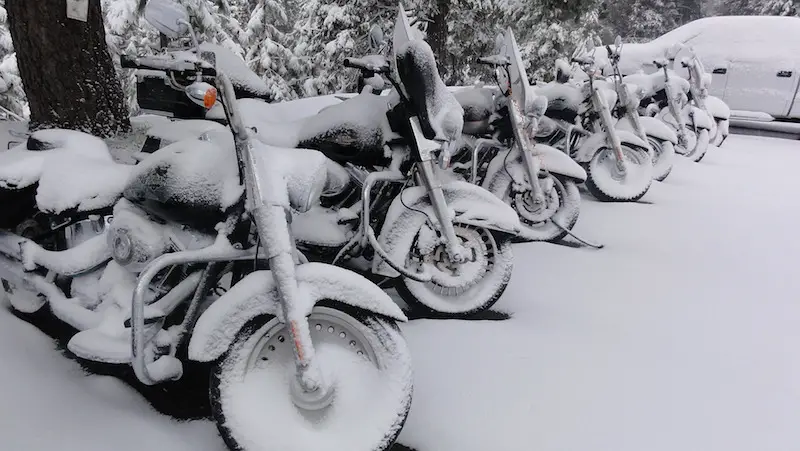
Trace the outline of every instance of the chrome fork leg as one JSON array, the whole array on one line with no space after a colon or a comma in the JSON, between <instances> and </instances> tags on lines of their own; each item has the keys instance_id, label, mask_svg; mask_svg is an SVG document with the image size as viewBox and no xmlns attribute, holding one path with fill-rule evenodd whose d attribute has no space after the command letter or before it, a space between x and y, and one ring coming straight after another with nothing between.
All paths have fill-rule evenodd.
<instances>
[{"instance_id":1,"label":"chrome fork leg","mask_svg":"<svg viewBox=\"0 0 800 451\"><path fill-rule=\"evenodd\" d=\"M428 192L436 217L440 224L440 229L445 237L447 250L451 261L458 263L463 263L466 259L466 251L455 234L455 230L449 214L449 210L443 194L442 184L435 175L435 169L433 161L429 160L418 163L417 165L420 170L422 181Z\"/></svg>"}]
</instances>

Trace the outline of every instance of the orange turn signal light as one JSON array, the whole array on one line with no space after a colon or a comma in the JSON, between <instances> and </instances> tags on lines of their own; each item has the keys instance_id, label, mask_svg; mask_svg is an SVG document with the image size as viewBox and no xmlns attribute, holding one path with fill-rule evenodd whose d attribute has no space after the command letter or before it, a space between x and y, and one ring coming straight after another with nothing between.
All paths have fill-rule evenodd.
<instances>
[{"instance_id":1,"label":"orange turn signal light","mask_svg":"<svg viewBox=\"0 0 800 451\"><path fill-rule=\"evenodd\" d=\"M206 92L203 99L204 101L204 105L206 109L211 109L215 105L217 98L217 90L211 86Z\"/></svg>"}]
</instances>

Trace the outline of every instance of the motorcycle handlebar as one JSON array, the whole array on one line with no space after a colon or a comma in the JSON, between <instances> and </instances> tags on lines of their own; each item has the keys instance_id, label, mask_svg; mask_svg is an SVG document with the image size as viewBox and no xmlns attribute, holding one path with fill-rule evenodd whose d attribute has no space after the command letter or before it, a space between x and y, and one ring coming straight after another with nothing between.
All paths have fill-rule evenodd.
<instances>
[{"instance_id":1,"label":"motorcycle handlebar","mask_svg":"<svg viewBox=\"0 0 800 451\"><path fill-rule=\"evenodd\" d=\"M140 62L140 58L133 58L123 55L120 58L121 67L127 69L138 69L159 71L190 72L196 71L196 64L186 61L168 61L163 64L145 64ZM211 67L200 67L200 70L203 76L216 77L216 70ZM178 63L183 63L181 67L176 67ZM151 58L148 58L148 61L155 61Z\"/></svg>"},{"instance_id":2,"label":"motorcycle handlebar","mask_svg":"<svg viewBox=\"0 0 800 451\"><path fill-rule=\"evenodd\" d=\"M498 66L510 66L510 61L507 57L496 55L486 57L478 57L478 63L483 65Z\"/></svg>"},{"instance_id":3,"label":"motorcycle handlebar","mask_svg":"<svg viewBox=\"0 0 800 451\"><path fill-rule=\"evenodd\" d=\"M371 64L363 59L359 58L345 58L343 62L343 66L350 68L358 69L362 71L367 71L375 73L388 73L389 69L388 65L376 66L375 64Z\"/></svg>"}]
</instances>

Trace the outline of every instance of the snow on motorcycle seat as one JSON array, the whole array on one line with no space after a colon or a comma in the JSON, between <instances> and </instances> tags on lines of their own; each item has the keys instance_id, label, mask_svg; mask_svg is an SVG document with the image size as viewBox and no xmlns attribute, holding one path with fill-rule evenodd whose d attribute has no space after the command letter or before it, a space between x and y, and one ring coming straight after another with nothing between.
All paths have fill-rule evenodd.
<instances>
[{"instance_id":1,"label":"snow on motorcycle seat","mask_svg":"<svg viewBox=\"0 0 800 451\"><path fill-rule=\"evenodd\" d=\"M383 145L390 138L392 133L385 113L393 99L371 94L360 94L341 102L322 108L317 114L282 122L271 113L269 108L264 108L259 111L254 102L247 103L243 102L243 119L247 126L256 128L255 138L265 144L278 147L311 149L320 151L332 160L341 163L349 162L358 165L367 165L376 164L385 159ZM322 103L314 103L315 108Z\"/></svg>"},{"instance_id":2,"label":"snow on motorcycle seat","mask_svg":"<svg viewBox=\"0 0 800 451\"><path fill-rule=\"evenodd\" d=\"M476 136L486 134L489 129L489 120L494 110L494 98L493 93L490 89L474 87L476 88L464 89L457 92L454 95L456 99L464 110L464 124L463 133Z\"/></svg>"},{"instance_id":3,"label":"snow on motorcycle seat","mask_svg":"<svg viewBox=\"0 0 800 451\"><path fill-rule=\"evenodd\" d=\"M418 116L423 135L426 139L433 140L453 141L461 135L463 127L464 116L464 110L454 96L447 88L440 76L431 47L423 40L416 39L407 42L396 49L397 68L401 84L410 101L413 113Z\"/></svg>"},{"instance_id":4,"label":"snow on motorcycle seat","mask_svg":"<svg viewBox=\"0 0 800 451\"><path fill-rule=\"evenodd\" d=\"M109 207L120 197L130 170L128 166L115 163L105 142L99 138L77 131L58 129L35 131L28 141L0 154L0 199L5 207L11 205L27 213L34 207L43 212L58 213L73 210L84 212ZM14 212L6 212L6 216L14 216ZM35 199L31 198L35 188Z\"/></svg>"}]
</instances>

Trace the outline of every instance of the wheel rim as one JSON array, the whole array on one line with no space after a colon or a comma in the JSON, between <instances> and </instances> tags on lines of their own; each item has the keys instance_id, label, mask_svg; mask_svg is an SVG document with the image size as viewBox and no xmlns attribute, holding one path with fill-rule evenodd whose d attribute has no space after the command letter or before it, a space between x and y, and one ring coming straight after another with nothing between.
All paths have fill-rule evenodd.
<instances>
[{"instance_id":1,"label":"wheel rim","mask_svg":"<svg viewBox=\"0 0 800 451\"><path fill-rule=\"evenodd\" d=\"M686 126L685 131L687 137L687 141L686 146L680 145L680 142L675 148L677 153L684 155L688 155L696 147L697 143L697 134Z\"/></svg>"},{"instance_id":2,"label":"wheel rim","mask_svg":"<svg viewBox=\"0 0 800 451\"><path fill-rule=\"evenodd\" d=\"M460 296L479 283L495 263L496 245L492 236L487 229L458 225L454 227L457 238L471 255L471 259L464 263L451 263L443 244L438 245L429 256L416 256L417 260L422 260L424 266L432 272L432 280L424 285L430 290L440 296L451 297Z\"/></svg>"},{"instance_id":3,"label":"wheel rim","mask_svg":"<svg viewBox=\"0 0 800 451\"><path fill-rule=\"evenodd\" d=\"M625 200L641 196L648 188L652 181L653 168L648 153L644 151L639 151L623 145L622 150L625 163L625 173L621 172L617 166L616 157L613 151L609 148L601 149L595 156L590 164L590 177L594 185L606 196L616 199Z\"/></svg>"},{"instance_id":4,"label":"wheel rim","mask_svg":"<svg viewBox=\"0 0 800 451\"><path fill-rule=\"evenodd\" d=\"M549 178L542 181L549 180L552 186L544 195L544 203L536 205L533 199L532 192L529 190L514 193L511 202L512 206L517 212L520 219L525 225L533 227L543 224L554 216L560 208L562 204L559 188L560 182L550 175Z\"/></svg>"},{"instance_id":5,"label":"wheel rim","mask_svg":"<svg viewBox=\"0 0 800 451\"><path fill-rule=\"evenodd\" d=\"M318 410L307 410L296 405L292 398L292 382L295 377L294 347L286 327L274 318L250 339L257 340L246 360L241 361L244 372L232 383L220 383L220 398L225 405L225 424L240 447L249 451L264 451L278 449L297 451L310 449L331 450L345 449L371 451L384 445L387 438L396 435L397 401L406 395L404 381L394 375L384 375L384 369L393 367L371 343L382 343L380 338L366 338L371 331L352 317L338 310L324 307L315 307L308 319L317 360L327 383L332 385L335 390L332 403Z\"/></svg>"}]
</instances>

